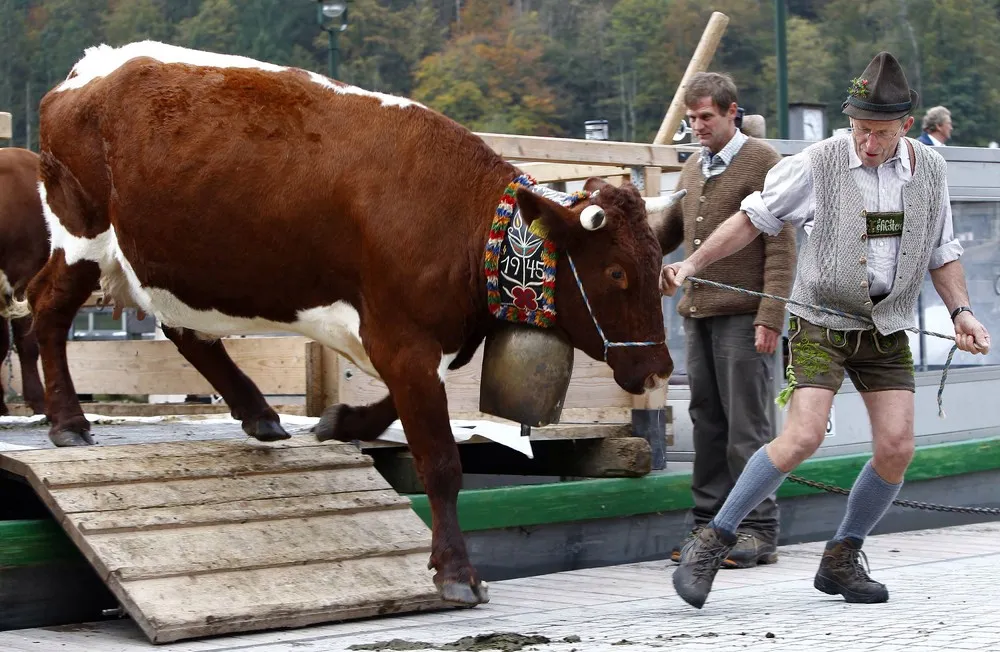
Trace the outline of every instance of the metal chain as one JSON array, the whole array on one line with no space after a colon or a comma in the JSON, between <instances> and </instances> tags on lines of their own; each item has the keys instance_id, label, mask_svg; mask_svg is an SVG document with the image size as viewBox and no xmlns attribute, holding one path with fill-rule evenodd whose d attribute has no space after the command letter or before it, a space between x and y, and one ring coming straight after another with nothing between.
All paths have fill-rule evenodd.
<instances>
[{"instance_id":1,"label":"metal chain","mask_svg":"<svg viewBox=\"0 0 1000 652\"><path fill-rule=\"evenodd\" d=\"M971 514L1000 515L1000 508L988 507L972 507L952 506L898 499L892 501L892 504L907 508L935 511ZM850 491L841 487L807 479L791 474L786 478L793 482L821 490L830 493L842 495L849 495Z\"/></svg>"}]
</instances>

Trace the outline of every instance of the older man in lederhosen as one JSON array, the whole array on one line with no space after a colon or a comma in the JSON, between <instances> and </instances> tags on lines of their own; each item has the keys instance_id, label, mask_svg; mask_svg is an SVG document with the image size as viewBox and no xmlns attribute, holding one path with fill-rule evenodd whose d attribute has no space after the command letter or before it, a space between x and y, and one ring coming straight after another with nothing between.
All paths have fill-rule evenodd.
<instances>
[{"instance_id":1,"label":"older man in lederhosen","mask_svg":"<svg viewBox=\"0 0 1000 652\"><path fill-rule=\"evenodd\" d=\"M862 543L896 498L914 450L914 368L905 329L915 326L915 309L926 269L953 319L958 347L972 353L987 353L991 338L970 307L964 273L959 259L964 250L954 237L945 162L934 150L904 135L912 125L917 94L910 89L901 66L891 54L882 51L852 83L842 111L850 117L852 132L816 143L799 154L782 160L768 173L762 191L748 196L735 213L688 260L665 267L660 282L668 295L704 267L741 249L761 233L776 234L786 223L802 226L809 237L801 252L792 298L804 304L827 307L862 317L856 320L790 304L790 358L787 371L789 412L782 434L752 457L716 517L683 550L672 581L680 597L699 609L707 598L717 570L736 541L736 529L747 514L821 445L833 400L846 373L864 398L872 428L874 456L859 474L847 502L846 515L823 554L813 586L824 593L843 596L847 602L875 603L888 601L888 588L869 577L862 563Z\"/></svg>"}]
</instances>

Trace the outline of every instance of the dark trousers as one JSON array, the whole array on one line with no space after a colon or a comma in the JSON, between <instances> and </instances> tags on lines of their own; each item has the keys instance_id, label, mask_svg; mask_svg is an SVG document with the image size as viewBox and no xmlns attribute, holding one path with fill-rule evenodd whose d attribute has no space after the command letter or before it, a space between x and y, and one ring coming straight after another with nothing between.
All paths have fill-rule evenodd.
<instances>
[{"instance_id":1,"label":"dark trousers","mask_svg":"<svg viewBox=\"0 0 1000 652\"><path fill-rule=\"evenodd\" d=\"M774 356L758 353L755 347L754 314L684 319L687 347L687 369L691 397L689 413L692 420L695 457L692 478L693 509L692 516L696 525L707 524L720 509L750 457L773 437L772 422L775 395L774 382ZM774 494L762 503L743 521L741 527L777 541L779 514Z\"/></svg>"}]
</instances>

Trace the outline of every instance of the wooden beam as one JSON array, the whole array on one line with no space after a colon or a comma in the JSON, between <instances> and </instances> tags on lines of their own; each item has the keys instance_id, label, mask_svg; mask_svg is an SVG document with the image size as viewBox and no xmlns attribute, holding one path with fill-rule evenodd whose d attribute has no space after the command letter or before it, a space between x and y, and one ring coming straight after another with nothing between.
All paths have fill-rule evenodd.
<instances>
[{"instance_id":1,"label":"wooden beam","mask_svg":"<svg viewBox=\"0 0 1000 652\"><path fill-rule=\"evenodd\" d=\"M646 392L641 395L633 395L633 407L641 409L663 409L666 403L666 382L660 388ZM643 172L644 190L642 195L650 197L659 197L661 189L661 169L657 167L644 167Z\"/></svg>"},{"instance_id":2,"label":"wooden beam","mask_svg":"<svg viewBox=\"0 0 1000 652\"><path fill-rule=\"evenodd\" d=\"M618 166L604 166L577 164L571 164L536 162L527 162L517 165L521 170L530 175L540 183L549 183L563 181L572 181L585 180L591 177L599 177L603 178L618 177L629 174L629 169Z\"/></svg>"},{"instance_id":3,"label":"wooden beam","mask_svg":"<svg viewBox=\"0 0 1000 652\"><path fill-rule=\"evenodd\" d=\"M601 478L640 477L648 474L651 469L650 446L646 440L636 437L614 437L598 439L576 440L551 440L532 443L534 458L530 459L518 452L495 443L459 445L463 473ZM410 451L398 449L366 449L366 453L372 456L375 467L396 491L403 493L424 493Z\"/></svg>"},{"instance_id":4,"label":"wooden beam","mask_svg":"<svg viewBox=\"0 0 1000 652\"><path fill-rule=\"evenodd\" d=\"M477 133L488 145L504 158L515 161L537 161L630 167L655 166L677 171L683 166L678 160L677 150L673 146L611 141L600 141L527 136L516 136L487 133Z\"/></svg>"},{"instance_id":5,"label":"wooden beam","mask_svg":"<svg viewBox=\"0 0 1000 652\"><path fill-rule=\"evenodd\" d=\"M660 145L666 144L676 131L685 112L684 97L688 83L694 74L707 70L729 21L729 17L720 12L713 12L670 104L659 129L654 139L653 144Z\"/></svg>"},{"instance_id":6,"label":"wooden beam","mask_svg":"<svg viewBox=\"0 0 1000 652\"><path fill-rule=\"evenodd\" d=\"M614 382L612 369L606 364L594 360L579 352L574 358L574 366L564 408L631 408L633 398ZM445 383L451 414L477 412L479 408L480 382L483 350L482 345L469 363L460 369L448 373ZM371 403L382 399L389 391L381 381L370 377L347 360L342 359L339 371L339 401L354 405Z\"/></svg>"},{"instance_id":7,"label":"wooden beam","mask_svg":"<svg viewBox=\"0 0 1000 652\"><path fill-rule=\"evenodd\" d=\"M216 391L193 366L184 359L170 340L130 340L126 341L71 341L67 343L67 357L76 392L86 394L111 394L134 395L159 394L210 394ZM261 337L257 338L224 338L224 345L231 358L258 386L264 394L302 395L306 393L306 337ZM15 389L20 393L20 365L18 356L12 356ZM5 364L1 371L3 379L8 378Z\"/></svg>"},{"instance_id":8,"label":"wooden beam","mask_svg":"<svg viewBox=\"0 0 1000 652\"><path fill-rule=\"evenodd\" d=\"M324 409L329 406L340 402L340 393L339 389L341 363L346 365L347 361L334 351L316 342L307 342L307 351L306 376L306 402L305 415L313 417L321 416Z\"/></svg>"}]
</instances>

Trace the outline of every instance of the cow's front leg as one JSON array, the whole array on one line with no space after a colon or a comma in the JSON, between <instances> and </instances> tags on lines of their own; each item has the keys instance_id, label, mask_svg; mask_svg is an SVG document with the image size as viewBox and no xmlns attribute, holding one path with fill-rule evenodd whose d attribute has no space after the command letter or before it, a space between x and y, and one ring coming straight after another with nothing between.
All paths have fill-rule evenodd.
<instances>
[{"instance_id":1,"label":"cow's front leg","mask_svg":"<svg viewBox=\"0 0 1000 652\"><path fill-rule=\"evenodd\" d=\"M234 418L240 420L245 433L261 441L273 441L287 439L291 436L281 426L278 415L267 403L256 384L238 368L226 351L221 340L200 339L194 331L182 328L162 327L163 333L177 346L178 350L209 382L223 398L229 407Z\"/></svg>"},{"instance_id":2,"label":"cow's front leg","mask_svg":"<svg viewBox=\"0 0 1000 652\"><path fill-rule=\"evenodd\" d=\"M434 580L442 597L449 602L471 605L488 602L487 585L481 582L469 559L463 535L458 524L457 499L462 479L462 472L459 452L451 431L445 389L438 371L442 350L433 344L420 345L411 341L395 347L385 347L392 352L387 361L372 360L389 389L399 415L418 473L426 491L432 514L432 548L429 566L436 571Z\"/></svg>"},{"instance_id":3,"label":"cow's front leg","mask_svg":"<svg viewBox=\"0 0 1000 652\"><path fill-rule=\"evenodd\" d=\"M399 417L391 394L379 401L368 405L360 406L337 404L326 408L314 430L317 440L324 441L332 439L340 441L372 441L384 432Z\"/></svg>"},{"instance_id":4,"label":"cow's front leg","mask_svg":"<svg viewBox=\"0 0 1000 652\"><path fill-rule=\"evenodd\" d=\"M31 317L22 317L11 321L14 343L20 360L22 381L22 391L25 402L34 414L43 414L45 410L44 391L38 369L39 349L37 339L32 326Z\"/></svg>"},{"instance_id":5,"label":"cow's front leg","mask_svg":"<svg viewBox=\"0 0 1000 652\"><path fill-rule=\"evenodd\" d=\"M63 249L56 249L44 267L32 280L26 291L34 316L33 329L37 338L45 381L45 411L51 424L49 438L57 446L77 446L94 444L90 434L90 425L83 413L71 378L66 355L67 333L77 312L97 284L100 272L97 262L82 260L68 266Z\"/></svg>"}]
</instances>

